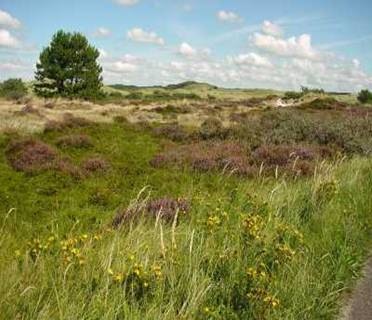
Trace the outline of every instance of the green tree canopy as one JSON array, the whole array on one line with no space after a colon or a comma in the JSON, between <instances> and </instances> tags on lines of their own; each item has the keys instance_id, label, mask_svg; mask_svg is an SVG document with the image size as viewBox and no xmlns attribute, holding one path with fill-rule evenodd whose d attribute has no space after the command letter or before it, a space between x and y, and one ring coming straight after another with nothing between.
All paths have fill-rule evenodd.
<instances>
[{"instance_id":1,"label":"green tree canopy","mask_svg":"<svg viewBox=\"0 0 372 320\"><path fill-rule=\"evenodd\" d=\"M368 90L361 90L359 93L357 99L358 97L359 102L364 103L372 103L372 93Z\"/></svg>"},{"instance_id":2,"label":"green tree canopy","mask_svg":"<svg viewBox=\"0 0 372 320\"><path fill-rule=\"evenodd\" d=\"M60 30L53 37L51 42L48 47L44 48L40 55L39 60L36 66L37 70L35 74L36 81L35 90L36 94L46 97L51 96L77 97L84 98L94 98L101 94L102 80L101 74L103 70L97 61L99 56L99 52L95 47L91 46L85 36L80 33L71 33Z\"/></svg>"},{"instance_id":3,"label":"green tree canopy","mask_svg":"<svg viewBox=\"0 0 372 320\"><path fill-rule=\"evenodd\" d=\"M0 96L2 96L9 99L19 99L27 95L27 88L22 79L19 79L11 78L1 83L0 84Z\"/></svg>"}]
</instances>

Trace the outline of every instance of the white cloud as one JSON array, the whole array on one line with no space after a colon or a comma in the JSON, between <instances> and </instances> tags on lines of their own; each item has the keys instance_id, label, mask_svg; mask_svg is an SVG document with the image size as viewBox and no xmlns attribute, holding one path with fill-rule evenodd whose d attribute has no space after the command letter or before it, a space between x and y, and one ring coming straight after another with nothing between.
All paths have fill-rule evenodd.
<instances>
[{"instance_id":1,"label":"white cloud","mask_svg":"<svg viewBox=\"0 0 372 320\"><path fill-rule=\"evenodd\" d=\"M127 6L131 6L135 5L140 1L138 0L115 0L116 3L120 5Z\"/></svg>"},{"instance_id":2,"label":"white cloud","mask_svg":"<svg viewBox=\"0 0 372 320\"><path fill-rule=\"evenodd\" d=\"M133 72L137 70L138 69L136 65L134 64L129 63L121 61L117 61L107 66L109 71L118 73L123 72Z\"/></svg>"},{"instance_id":3,"label":"white cloud","mask_svg":"<svg viewBox=\"0 0 372 320\"><path fill-rule=\"evenodd\" d=\"M164 45L165 43L164 39L160 37L154 32L147 32L140 28L135 28L127 32L127 37L132 40L137 42L150 43L156 44L159 45Z\"/></svg>"},{"instance_id":4,"label":"white cloud","mask_svg":"<svg viewBox=\"0 0 372 320\"><path fill-rule=\"evenodd\" d=\"M132 75L136 72L140 70L140 68L144 65L145 61L139 57L129 54L127 54L119 58L112 58L107 53L106 58L102 60L102 65L105 73L109 72L112 77L113 74L116 78L119 75L125 75L129 74Z\"/></svg>"},{"instance_id":5,"label":"white cloud","mask_svg":"<svg viewBox=\"0 0 372 320\"><path fill-rule=\"evenodd\" d=\"M134 63L139 64L145 61L139 57L129 54L125 54L125 55L121 57L121 61L125 62L126 63Z\"/></svg>"},{"instance_id":6,"label":"white cloud","mask_svg":"<svg viewBox=\"0 0 372 320\"><path fill-rule=\"evenodd\" d=\"M168 63L155 61L128 55L103 64L105 81L113 83L118 82L147 85L173 83L188 80L193 80L212 83L217 85L231 87L251 87L271 88L287 90L292 89L299 89L301 85L312 87L321 87L326 90L339 91L355 91L372 86L372 78L354 65L352 61L339 58L327 59L323 61L317 61L301 58L291 58L274 61L269 61L266 57L253 53L243 54L228 59L216 60L211 57L207 60L190 59L179 61L175 60Z\"/></svg>"},{"instance_id":7,"label":"white cloud","mask_svg":"<svg viewBox=\"0 0 372 320\"><path fill-rule=\"evenodd\" d=\"M176 61L172 61L170 64L170 66L176 70L180 71L183 70L186 65L185 63Z\"/></svg>"},{"instance_id":8,"label":"white cloud","mask_svg":"<svg viewBox=\"0 0 372 320\"><path fill-rule=\"evenodd\" d=\"M11 35L9 31L8 30L0 29L0 47L3 47L16 48L20 46L20 43L18 39Z\"/></svg>"},{"instance_id":9,"label":"white cloud","mask_svg":"<svg viewBox=\"0 0 372 320\"><path fill-rule=\"evenodd\" d=\"M239 65L250 65L260 67L269 67L269 68L273 67L273 65L268 58L262 56L256 53L250 52L252 53L245 54L241 54L236 57L229 58L231 59L229 60Z\"/></svg>"},{"instance_id":10,"label":"white cloud","mask_svg":"<svg viewBox=\"0 0 372 320\"><path fill-rule=\"evenodd\" d=\"M359 68L360 66L360 61L359 60L355 58L355 59L352 60L352 62L355 68Z\"/></svg>"},{"instance_id":11,"label":"white cloud","mask_svg":"<svg viewBox=\"0 0 372 320\"><path fill-rule=\"evenodd\" d=\"M0 9L0 25L11 28L19 28L21 25L20 21L12 16L7 12Z\"/></svg>"},{"instance_id":12,"label":"white cloud","mask_svg":"<svg viewBox=\"0 0 372 320\"><path fill-rule=\"evenodd\" d=\"M313 60L317 60L320 58L320 54L312 47L311 42L311 36L307 34L303 34L297 38L296 37L292 37L288 39L283 39L274 37L274 36L255 33L252 40L254 45L258 48L276 55L286 57L296 57L309 59Z\"/></svg>"},{"instance_id":13,"label":"white cloud","mask_svg":"<svg viewBox=\"0 0 372 320\"><path fill-rule=\"evenodd\" d=\"M102 38L107 37L111 35L111 31L108 29L104 27L99 27L93 34L93 36L97 37L101 37Z\"/></svg>"},{"instance_id":14,"label":"white cloud","mask_svg":"<svg viewBox=\"0 0 372 320\"><path fill-rule=\"evenodd\" d=\"M33 78L34 70L34 65L30 63L23 61L19 59L14 59L5 61L0 62L0 81L10 78L16 78L31 79Z\"/></svg>"},{"instance_id":15,"label":"white cloud","mask_svg":"<svg viewBox=\"0 0 372 320\"><path fill-rule=\"evenodd\" d=\"M281 27L277 24L271 22L267 20L263 21L262 30L265 34L270 35L277 37L280 37L283 33L283 31Z\"/></svg>"},{"instance_id":16,"label":"white cloud","mask_svg":"<svg viewBox=\"0 0 372 320\"><path fill-rule=\"evenodd\" d=\"M183 43L182 43L178 49L178 53L184 57L189 59L200 60L208 60L211 54L211 50L207 48L201 49L197 49L193 47L189 44L185 42Z\"/></svg>"},{"instance_id":17,"label":"white cloud","mask_svg":"<svg viewBox=\"0 0 372 320\"><path fill-rule=\"evenodd\" d=\"M277 32L274 37L272 30L263 33L263 25L258 25L243 33L252 34L252 52L238 53L226 58L214 58L209 50L196 47L187 42L181 43L176 52L179 58L165 62L155 58L147 59L131 55L127 55L117 58L109 56L102 60L105 81L112 83L123 83L145 85L173 83L188 80L207 82L221 86L232 87L257 88L270 88L286 90L299 89L301 85L312 87L320 87L330 91L358 91L363 88L372 88L372 77L362 70L359 60L340 57L321 48L312 46L310 35L305 34L298 37L284 38ZM261 33L254 33L262 29Z\"/></svg>"},{"instance_id":18,"label":"white cloud","mask_svg":"<svg viewBox=\"0 0 372 320\"><path fill-rule=\"evenodd\" d=\"M220 21L227 22L238 22L242 21L242 18L237 14L231 11L226 11L222 10L217 13L217 17Z\"/></svg>"},{"instance_id":19,"label":"white cloud","mask_svg":"<svg viewBox=\"0 0 372 320\"><path fill-rule=\"evenodd\" d=\"M179 53L184 56L189 57L193 57L197 55L197 50L195 49L190 45L187 43L185 42L181 44L179 49Z\"/></svg>"},{"instance_id":20,"label":"white cloud","mask_svg":"<svg viewBox=\"0 0 372 320\"><path fill-rule=\"evenodd\" d=\"M27 69L27 66L24 66L26 65L18 61L12 62L14 61L10 61L8 62L0 63L0 70L7 71L12 71L23 70Z\"/></svg>"}]
</instances>

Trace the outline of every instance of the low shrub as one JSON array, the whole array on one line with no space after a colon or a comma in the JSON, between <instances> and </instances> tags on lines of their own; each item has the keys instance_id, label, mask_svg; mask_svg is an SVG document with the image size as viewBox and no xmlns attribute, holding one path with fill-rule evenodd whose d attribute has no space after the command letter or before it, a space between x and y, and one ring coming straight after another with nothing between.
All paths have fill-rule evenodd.
<instances>
[{"instance_id":1,"label":"low shrub","mask_svg":"<svg viewBox=\"0 0 372 320\"><path fill-rule=\"evenodd\" d=\"M110 166L108 162L104 159L99 157L95 157L93 158L89 158L83 161L82 166L82 167L86 172L90 173L99 172L103 172L108 170Z\"/></svg>"},{"instance_id":2,"label":"low shrub","mask_svg":"<svg viewBox=\"0 0 372 320\"><path fill-rule=\"evenodd\" d=\"M242 145L236 142L230 141L232 142L200 142L171 148L155 156L149 163L154 167L162 167L170 165L183 166L189 166L195 170L205 172L215 170L223 170L237 174L249 174L251 170L248 160L248 150Z\"/></svg>"},{"instance_id":3,"label":"low shrub","mask_svg":"<svg viewBox=\"0 0 372 320\"><path fill-rule=\"evenodd\" d=\"M79 168L73 164L69 159L61 157L53 147L39 140L31 138L19 139L10 142L6 149L6 155L9 163L14 170L29 173L38 173L47 170L55 170L57 171L79 179L83 177L83 174Z\"/></svg>"},{"instance_id":4,"label":"low shrub","mask_svg":"<svg viewBox=\"0 0 372 320\"><path fill-rule=\"evenodd\" d=\"M322 110L328 110L347 107L344 103L340 102L335 99L331 97L328 97L324 98L317 98L310 102L305 103L300 106L300 108L306 108Z\"/></svg>"},{"instance_id":5,"label":"low shrub","mask_svg":"<svg viewBox=\"0 0 372 320\"><path fill-rule=\"evenodd\" d=\"M142 92L132 92L124 97L127 99L130 100L140 100L144 98L144 96Z\"/></svg>"},{"instance_id":6,"label":"low shrub","mask_svg":"<svg viewBox=\"0 0 372 320\"><path fill-rule=\"evenodd\" d=\"M58 161L57 162L55 166L55 169L60 172L64 174L68 175L78 180L81 179L85 178L85 175L83 171L77 166L71 163L70 159L65 158Z\"/></svg>"},{"instance_id":7,"label":"low shrub","mask_svg":"<svg viewBox=\"0 0 372 320\"><path fill-rule=\"evenodd\" d=\"M119 123L123 124L124 123L128 123L128 119L124 116L120 115L116 116L113 119L115 123Z\"/></svg>"},{"instance_id":8,"label":"low shrub","mask_svg":"<svg viewBox=\"0 0 372 320\"><path fill-rule=\"evenodd\" d=\"M193 100L201 100L201 97L198 95L194 93L174 93L172 96L173 99L178 100L182 100L186 99Z\"/></svg>"},{"instance_id":9,"label":"low shrub","mask_svg":"<svg viewBox=\"0 0 372 320\"><path fill-rule=\"evenodd\" d=\"M58 138L56 142L57 146L64 148L68 147L79 148L88 148L92 146L93 145L92 141L90 137L84 134L76 134L72 135L69 135Z\"/></svg>"},{"instance_id":10,"label":"low shrub","mask_svg":"<svg viewBox=\"0 0 372 320\"><path fill-rule=\"evenodd\" d=\"M161 218L166 221L171 222L175 219L176 214L184 214L188 212L190 208L190 205L188 201L184 199L175 199L167 197L163 198L150 201L147 205L146 208L147 213L155 217L159 216Z\"/></svg>"},{"instance_id":11,"label":"low shrub","mask_svg":"<svg viewBox=\"0 0 372 320\"><path fill-rule=\"evenodd\" d=\"M288 91L289 92L285 92L283 99L287 100L291 100L292 99L297 100L303 97L304 94L302 92Z\"/></svg>"},{"instance_id":12,"label":"low shrub","mask_svg":"<svg viewBox=\"0 0 372 320\"><path fill-rule=\"evenodd\" d=\"M315 169L315 165L319 160L331 158L335 155L337 150L326 146L308 145L262 145L252 152L244 144L234 141L224 141L218 142L200 142L182 146L172 147L165 151L155 156L149 163L156 168L168 166L188 167L196 171L203 172L216 171L243 176L252 176L259 173L273 174L279 168L281 173L285 173L291 175L307 175L312 173Z\"/></svg>"},{"instance_id":13,"label":"low shrub","mask_svg":"<svg viewBox=\"0 0 372 320\"><path fill-rule=\"evenodd\" d=\"M151 110L163 115L174 114L184 114L189 113L190 109L185 106L180 106L168 105L164 107L157 107Z\"/></svg>"},{"instance_id":14,"label":"low shrub","mask_svg":"<svg viewBox=\"0 0 372 320\"><path fill-rule=\"evenodd\" d=\"M255 115L251 114L244 118L237 118L235 123L229 130L227 137L244 141L251 149L255 149L262 145L295 145L299 144L310 145L315 144L337 149L341 152L348 154L369 154L372 147L372 116L362 108L351 108L337 107L337 113L333 113L332 116L325 109L320 112L305 112L296 108L290 108L266 111Z\"/></svg>"},{"instance_id":15,"label":"low shrub","mask_svg":"<svg viewBox=\"0 0 372 320\"><path fill-rule=\"evenodd\" d=\"M222 123L219 119L215 118L209 118L203 122L201 126L199 131L199 135L203 140L214 139L223 139L227 137L227 130L224 128Z\"/></svg>"},{"instance_id":16,"label":"low shrub","mask_svg":"<svg viewBox=\"0 0 372 320\"><path fill-rule=\"evenodd\" d=\"M152 200L144 205L139 205L132 207L127 208L124 210L119 210L113 220L111 225L115 228L118 228L124 224L137 219L142 216L148 216L154 218L159 218L165 221L165 222L172 223L178 214L178 217L187 213L190 209L190 203L185 199L180 198L176 199L168 197Z\"/></svg>"},{"instance_id":17,"label":"low shrub","mask_svg":"<svg viewBox=\"0 0 372 320\"><path fill-rule=\"evenodd\" d=\"M256 149L252 154L252 161L257 167L262 165L265 173L272 173L278 169L282 169L287 173L299 175L308 175L313 173L315 168L315 163L319 160L329 158L335 154L334 150L327 147L296 145L263 145Z\"/></svg>"},{"instance_id":18,"label":"low shrub","mask_svg":"<svg viewBox=\"0 0 372 320\"><path fill-rule=\"evenodd\" d=\"M96 187L89 195L89 199L88 199L90 204L98 206L106 206L110 203L110 199L112 196L112 192L109 188L101 187Z\"/></svg>"},{"instance_id":19,"label":"low shrub","mask_svg":"<svg viewBox=\"0 0 372 320\"><path fill-rule=\"evenodd\" d=\"M314 160L318 153L318 149L302 146L275 145L263 145L255 150L253 153L253 158L258 162L262 161L270 165L279 166L283 166L287 164L291 159L297 158L303 160Z\"/></svg>"},{"instance_id":20,"label":"low shrub","mask_svg":"<svg viewBox=\"0 0 372 320\"><path fill-rule=\"evenodd\" d=\"M183 127L177 124L171 124L167 125L164 125L153 129L154 134L158 136L165 137L173 141L179 142L186 141L189 137L188 133L187 133Z\"/></svg>"},{"instance_id":21,"label":"low shrub","mask_svg":"<svg viewBox=\"0 0 372 320\"><path fill-rule=\"evenodd\" d=\"M11 141L6 150L6 155L9 162L13 169L24 172L31 172L43 170L52 168L55 166L58 155L56 151L49 145L41 141L34 139L20 139L22 140Z\"/></svg>"},{"instance_id":22,"label":"low shrub","mask_svg":"<svg viewBox=\"0 0 372 320\"><path fill-rule=\"evenodd\" d=\"M229 120L232 122L239 123L244 122L248 117L249 119L249 113L245 112L240 112L238 113L231 113L229 117Z\"/></svg>"}]
</instances>

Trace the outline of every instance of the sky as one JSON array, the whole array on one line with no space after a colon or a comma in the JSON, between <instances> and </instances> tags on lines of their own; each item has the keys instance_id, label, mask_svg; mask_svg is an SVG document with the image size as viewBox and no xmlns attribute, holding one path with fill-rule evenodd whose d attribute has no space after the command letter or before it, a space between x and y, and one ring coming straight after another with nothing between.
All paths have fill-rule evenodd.
<instances>
[{"instance_id":1,"label":"sky","mask_svg":"<svg viewBox=\"0 0 372 320\"><path fill-rule=\"evenodd\" d=\"M287 90L299 89L301 85L333 91L356 91L366 88L372 89L372 25L371 20L372 0L263 0L259 1L247 0L0 0L0 81L15 76L28 80L33 79L36 63L41 50L48 45L54 33L58 30L83 33L100 52L99 62L102 66L104 82L108 84L117 83L140 85L162 85L190 80L206 82L224 87L259 88L269 88Z\"/></svg>"}]
</instances>

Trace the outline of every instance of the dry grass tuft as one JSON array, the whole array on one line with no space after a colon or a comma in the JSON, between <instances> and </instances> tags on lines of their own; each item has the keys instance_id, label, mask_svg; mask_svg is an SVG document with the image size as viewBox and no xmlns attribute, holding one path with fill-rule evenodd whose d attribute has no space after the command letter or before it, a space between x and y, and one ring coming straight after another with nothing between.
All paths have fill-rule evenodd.
<instances>
[{"instance_id":1,"label":"dry grass tuft","mask_svg":"<svg viewBox=\"0 0 372 320\"><path fill-rule=\"evenodd\" d=\"M63 120L61 121L52 120L48 121L45 125L44 132L57 131L61 131L72 128L87 127L92 125L92 122L84 118L74 116L73 114L69 113L65 113L63 116Z\"/></svg>"}]
</instances>

